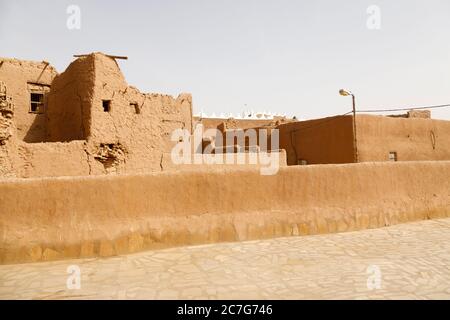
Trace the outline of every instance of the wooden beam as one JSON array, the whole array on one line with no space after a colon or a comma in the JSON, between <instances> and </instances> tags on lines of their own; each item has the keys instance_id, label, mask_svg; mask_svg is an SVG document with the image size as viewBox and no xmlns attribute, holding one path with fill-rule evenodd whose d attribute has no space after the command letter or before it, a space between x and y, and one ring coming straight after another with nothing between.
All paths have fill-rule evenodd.
<instances>
[{"instance_id":1,"label":"wooden beam","mask_svg":"<svg viewBox=\"0 0 450 320\"><path fill-rule=\"evenodd\" d=\"M129 58L126 56L121 56L109 55L105 54L105 56L106 56L113 59L121 59L126 60ZM77 58L82 57L88 56L91 54L79 54L75 55L72 55Z\"/></svg>"},{"instance_id":2,"label":"wooden beam","mask_svg":"<svg viewBox=\"0 0 450 320\"><path fill-rule=\"evenodd\" d=\"M51 85L49 84L37 82L27 82L27 84L29 84L38 86L42 86L49 87L50 89Z\"/></svg>"},{"instance_id":3,"label":"wooden beam","mask_svg":"<svg viewBox=\"0 0 450 320\"><path fill-rule=\"evenodd\" d=\"M119 56L109 55L105 55L107 56L114 59L121 59L126 60L129 58L126 56Z\"/></svg>"}]
</instances>

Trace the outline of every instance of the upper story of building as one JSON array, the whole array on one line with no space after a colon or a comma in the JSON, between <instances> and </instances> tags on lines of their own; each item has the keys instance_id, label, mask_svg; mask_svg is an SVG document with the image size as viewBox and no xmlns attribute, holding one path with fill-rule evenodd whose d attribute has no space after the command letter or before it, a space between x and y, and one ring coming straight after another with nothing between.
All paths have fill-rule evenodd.
<instances>
[{"instance_id":1,"label":"upper story of building","mask_svg":"<svg viewBox=\"0 0 450 320\"><path fill-rule=\"evenodd\" d=\"M14 115L15 133L17 138L27 143L84 140L89 139L104 143L113 142L119 138L138 134L151 135L156 127L141 131L151 123L156 123L155 118L163 118L165 123L181 123L185 128L192 129L192 112L191 95L182 94L175 98L168 95L156 94L144 94L134 87L128 85L114 57L100 53L79 56L61 75L47 62L35 62L0 58L0 81L4 84L6 94L14 103Z\"/></svg>"},{"instance_id":2,"label":"upper story of building","mask_svg":"<svg viewBox=\"0 0 450 320\"><path fill-rule=\"evenodd\" d=\"M59 73L47 62L37 62L0 58L0 176L8 174L21 177L47 175L102 174L111 169L115 172L145 172L159 170L162 154L170 152L172 147L171 134L175 129L186 129L192 132L192 99L190 94L181 94L177 97L163 94L149 93L141 93L137 88L128 85L120 69L115 57L100 53L94 53L78 56L63 73ZM67 163L71 158L78 158L69 171ZM47 168L62 168L57 172Z\"/></svg>"}]
</instances>

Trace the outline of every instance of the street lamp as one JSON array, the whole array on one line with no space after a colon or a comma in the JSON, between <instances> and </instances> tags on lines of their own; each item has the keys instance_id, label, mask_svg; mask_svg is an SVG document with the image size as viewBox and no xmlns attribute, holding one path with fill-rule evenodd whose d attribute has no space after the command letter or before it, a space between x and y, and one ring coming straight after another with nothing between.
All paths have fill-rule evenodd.
<instances>
[{"instance_id":1,"label":"street lamp","mask_svg":"<svg viewBox=\"0 0 450 320\"><path fill-rule=\"evenodd\" d=\"M358 158L357 139L356 134L356 108L355 97L353 93L347 90L341 89L340 88L339 93L342 96L352 96L352 102L353 122L353 133L354 143L353 141L354 147L354 162L357 163L358 163L359 159Z\"/></svg>"}]
</instances>

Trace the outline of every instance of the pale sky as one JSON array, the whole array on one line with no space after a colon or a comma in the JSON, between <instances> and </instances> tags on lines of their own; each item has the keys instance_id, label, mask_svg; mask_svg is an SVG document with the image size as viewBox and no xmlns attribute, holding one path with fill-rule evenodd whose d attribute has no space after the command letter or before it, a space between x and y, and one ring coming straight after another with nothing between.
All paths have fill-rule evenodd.
<instances>
[{"instance_id":1,"label":"pale sky","mask_svg":"<svg viewBox=\"0 0 450 320\"><path fill-rule=\"evenodd\" d=\"M129 60L119 62L129 84L137 87L143 92L169 93L175 96L182 92L192 92L195 113L202 110L207 113L236 113L248 109L276 112L307 119L345 113L351 109L351 98L338 96L339 88L347 88L356 94L359 109L375 109L450 104L450 0L348 0L344 1L326 0L305 1L229 0L102 1L54 0L27 1L21 0L0 0L0 56L34 60L47 60L61 73L73 59L72 55L100 51L110 54L129 56ZM69 16L65 11L69 5L78 5L81 11L81 30L68 30L66 23ZM380 7L380 30L369 30L367 8L372 5ZM433 111L433 118L450 119L450 108Z\"/></svg>"}]
</instances>

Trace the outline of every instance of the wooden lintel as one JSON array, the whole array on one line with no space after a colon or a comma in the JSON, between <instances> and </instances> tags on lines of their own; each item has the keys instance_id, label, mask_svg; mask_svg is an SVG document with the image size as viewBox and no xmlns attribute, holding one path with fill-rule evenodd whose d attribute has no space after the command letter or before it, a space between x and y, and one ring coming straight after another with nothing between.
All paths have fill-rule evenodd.
<instances>
[{"instance_id":1,"label":"wooden lintel","mask_svg":"<svg viewBox=\"0 0 450 320\"><path fill-rule=\"evenodd\" d=\"M49 84L37 82L27 82L27 84L39 86L50 87L52 86Z\"/></svg>"}]
</instances>

